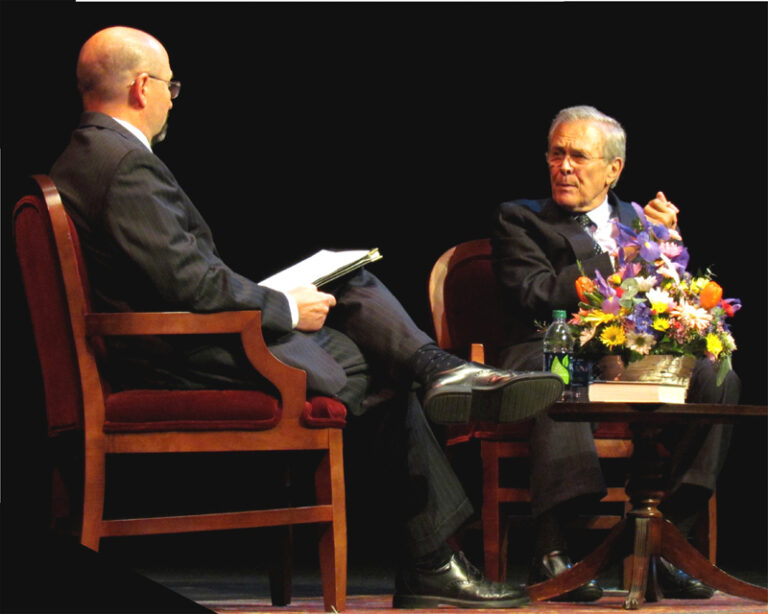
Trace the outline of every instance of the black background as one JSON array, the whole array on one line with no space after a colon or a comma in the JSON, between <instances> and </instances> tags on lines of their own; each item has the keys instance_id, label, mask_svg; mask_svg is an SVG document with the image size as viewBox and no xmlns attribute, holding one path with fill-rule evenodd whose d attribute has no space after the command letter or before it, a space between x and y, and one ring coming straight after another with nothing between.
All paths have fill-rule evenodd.
<instances>
[{"instance_id":1,"label":"black background","mask_svg":"<svg viewBox=\"0 0 768 614\"><path fill-rule=\"evenodd\" d=\"M90 34L105 26L121 24L145 29L164 42L183 90L171 113L168 140L155 148L210 223L224 258L233 268L257 280L322 247L343 248L379 247L386 257L375 268L422 327L432 332L425 287L432 262L446 249L460 241L487 236L495 207L505 199L547 196L549 187L543 156L549 123L559 108L589 103L620 120L628 131L628 160L617 191L621 198L645 203L660 189L677 205L693 269L711 267L729 297L739 297L745 305L732 322L739 349L733 362L743 381L743 402L766 404L766 3L527 3L523 4L355 3L2 3L2 150L3 302L2 337L3 529L13 520L35 529L44 524L44 434L41 384L13 249L10 213L30 174L48 171L76 124L80 109L73 74L78 50ZM742 557L765 566L766 522L766 437L764 423L738 427L719 491L721 557Z\"/></svg>"}]
</instances>

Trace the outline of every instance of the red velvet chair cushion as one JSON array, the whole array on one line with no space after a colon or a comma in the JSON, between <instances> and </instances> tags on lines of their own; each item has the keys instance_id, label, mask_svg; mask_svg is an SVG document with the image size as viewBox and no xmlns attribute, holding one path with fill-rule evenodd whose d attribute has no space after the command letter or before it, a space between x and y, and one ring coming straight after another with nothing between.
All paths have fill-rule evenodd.
<instances>
[{"instance_id":1,"label":"red velvet chair cushion","mask_svg":"<svg viewBox=\"0 0 768 614\"><path fill-rule=\"evenodd\" d=\"M109 395L106 400L104 431L109 432L135 432L181 430L262 430L274 427L282 415L277 399L260 391L248 390L129 390Z\"/></svg>"},{"instance_id":2,"label":"red velvet chair cushion","mask_svg":"<svg viewBox=\"0 0 768 614\"><path fill-rule=\"evenodd\" d=\"M346 425L346 417L347 411L345 406L337 400L321 396L317 396L309 399L305 406L305 409L302 416L302 423L306 426L312 428L323 428L330 427L341 428Z\"/></svg>"},{"instance_id":3,"label":"red velvet chair cushion","mask_svg":"<svg viewBox=\"0 0 768 614\"><path fill-rule=\"evenodd\" d=\"M274 427L281 419L282 411L276 398L260 391L252 390L130 390L111 394L106 398L104 432L196 431L211 430L266 430ZM315 397L306 402L302 417L303 424L308 427L343 427L346 423L346 408L338 401L324 397Z\"/></svg>"}]
</instances>

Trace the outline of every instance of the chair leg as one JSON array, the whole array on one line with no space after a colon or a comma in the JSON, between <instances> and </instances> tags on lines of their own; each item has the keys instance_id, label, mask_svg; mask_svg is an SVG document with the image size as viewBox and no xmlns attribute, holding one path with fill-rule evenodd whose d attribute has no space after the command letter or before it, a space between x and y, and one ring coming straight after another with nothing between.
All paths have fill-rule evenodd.
<instances>
[{"instance_id":1,"label":"chair leg","mask_svg":"<svg viewBox=\"0 0 768 614\"><path fill-rule=\"evenodd\" d=\"M85 456L81 537L81 544L86 547L98 552L101 538L104 503L105 481L105 455L103 449L91 449ZM98 448L95 444L92 448Z\"/></svg>"},{"instance_id":2,"label":"chair leg","mask_svg":"<svg viewBox=\"0 0 768 614\"><path fill-rule=\"evenodd\" d=\"M333 519L330 523L320 525L319 551L325 611L345 611L347 588L347 542L346 509L341 430L329 429L329 436L331 441L329 450L323 457L317 469L315 478L316 496L318 504L331 504L333 512Z\"/></svg>"},{"instance_id":3,"label":"chair leg","mask_svg":"<svg viewBox=\"0 0 768 614\"><path fill-rule=\"evenodd\" d=\"M272 605L278 607L290 604L292 593L292 558L293 536L292 525L269 528L269 551L274 553L269 565L269 580Z\"/></svg>"},{"instance_id":4,"label":"chair leg","mask_svg":"<svg viewBox=\"0 0 768 614\"><path fill-rule=\"evenodd\" d=\"M69 496L60 471L56 466L51 471L50 479L51 483L50 518L50 528L54 530L58 529L64 521L71 521L72 513Z\"/></svg>"},{"instance_id":5,"label":"chair leg","mask_svg":"<svg viewBox=\"0 0 768 614\"><path fill-rule=\"evenodd\" d=\"M500 475L499 460L499 443L492 441L481 441L481 451L483 471L483 497L481 514L482 519L485 569L485 575L490 579L496 581L504 581L507 573L507 533L502 525L500 504L498 493Z\"/></svg>"}]
</instances>

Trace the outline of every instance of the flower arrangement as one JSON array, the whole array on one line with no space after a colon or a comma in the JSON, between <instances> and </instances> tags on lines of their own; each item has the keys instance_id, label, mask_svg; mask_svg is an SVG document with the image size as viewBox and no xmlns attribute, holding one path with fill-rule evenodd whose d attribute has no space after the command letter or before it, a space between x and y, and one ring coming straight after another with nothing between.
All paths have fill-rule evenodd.
<instances>
[{"instance_id":1,"label":"flower arrangement","mask_svg":"<svg viewBox=\"0 0 768 614\"><path fill-rule=\"evenodd\" d=\"M576 289L580 300L578 312L574 314L569 322L577 340L577 355L591 359L606 355L618 355L628 364L650 354L701 357L705 356L719 365L718 378L719 383L731 367L731 354L737 347L725 320L741 308L739 299L722 299L722 287L713 280L710 273L694 276L687 272L689 255L678 232L648 220L640 206L632 202L638 216L631 228L616 221L618 229L617 271L605 279L597 270L593 279L583 274L576 281Z\"/></svg>"}]
</instances>

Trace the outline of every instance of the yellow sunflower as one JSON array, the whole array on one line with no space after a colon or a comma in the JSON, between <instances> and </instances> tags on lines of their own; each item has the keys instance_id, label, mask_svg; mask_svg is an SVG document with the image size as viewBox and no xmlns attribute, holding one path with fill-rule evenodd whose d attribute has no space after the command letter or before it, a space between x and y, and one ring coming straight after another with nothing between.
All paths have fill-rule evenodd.
<instances>
[{"instance_id":1,"label":"yellow sunflower","mask_svg":"<svg viewBox=\"0 0 768 614\"><path fill-rule=\"evenodd\" d=\"M626 337L623 328L619 325L613 324L615 325L610 325L604 328L600 336L600 339L603 344L610 348L624 344Z\"/></svg>"}]
</instances>

